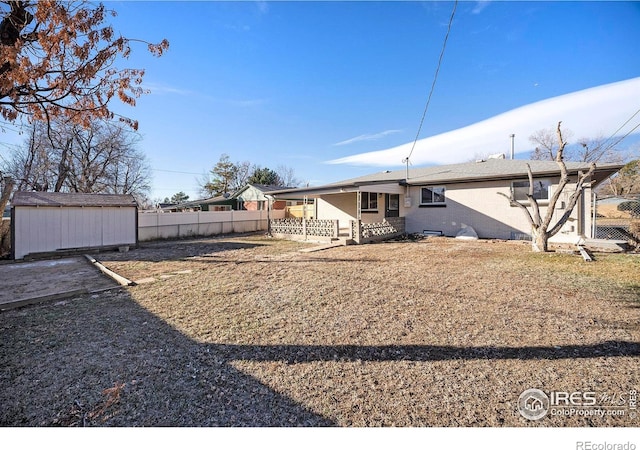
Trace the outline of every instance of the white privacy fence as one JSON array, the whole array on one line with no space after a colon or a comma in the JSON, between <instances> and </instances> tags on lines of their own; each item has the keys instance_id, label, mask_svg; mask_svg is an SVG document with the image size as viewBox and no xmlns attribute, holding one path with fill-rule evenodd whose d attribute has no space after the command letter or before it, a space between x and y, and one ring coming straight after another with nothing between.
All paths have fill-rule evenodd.
<instances>
[{"instance_id":1,"label":"white privacy fence","mask_svg":"<svg viewBox=\"0 0 640 450\"><path fill-rule=\"evenodd\" d=\"M166 239L186 237L205 236L232 233L241 233L261 231L266 231L268 226L268 219L280 219L285 217L285 210L276 210L272 211L260 210L258 211L230 211L162 213L156 212L142 212L138 214L138 241L147 241L157 239Z\"/></svg>"}]
</instances>

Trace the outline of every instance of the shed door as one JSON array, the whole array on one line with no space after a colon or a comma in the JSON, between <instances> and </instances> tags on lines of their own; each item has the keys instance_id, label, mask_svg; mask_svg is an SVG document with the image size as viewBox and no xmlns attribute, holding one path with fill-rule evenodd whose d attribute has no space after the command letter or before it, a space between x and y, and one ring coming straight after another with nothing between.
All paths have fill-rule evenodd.
<instances>
[{"instance_id":1,"label":"shed door","mask_svg":"<svg viewBox=\"0 0 640 450\"><path fill-rule=\"evenodd\" d=\"M385 194L385 217L399 217L399 194Z\"/></svg>"}]
</instances>

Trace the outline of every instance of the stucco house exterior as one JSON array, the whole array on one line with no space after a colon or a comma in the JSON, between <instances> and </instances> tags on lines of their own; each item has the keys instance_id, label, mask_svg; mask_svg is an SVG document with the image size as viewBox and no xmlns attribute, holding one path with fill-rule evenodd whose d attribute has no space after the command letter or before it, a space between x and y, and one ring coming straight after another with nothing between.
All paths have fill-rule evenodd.
<instances>
[{"instance_id":1,"label":"stucco house exterior","mask_svg":"<svg viewBox=\"0 0 640 450\"><path fill-rule=\"evenodd\" d=\"M496 159L489 159L476 162L439 166L380 172L327 185L300 189L272 191L272 195L277 199L308 197L315 199L315 218L323 223L305 223L305 238L318 224L322 228L321 235L331 234L333 239L343 237L362 242L379 235L405 233L419 233L455 236L471 226L479 238L526 239L530 237L530 226L522 210L497 193L514 195L516 200L525 202L529 184L527 173L527 163L531 168L534 178L535 197L538 201L542 215L546 214L548 201L559 180L560 172L557 162ZM566 224L550 242L575 242L580 237L592 237L592 190L623 166L619 164L600 164L583 190L583 194ZM562 215L579 173L588 171L589 163L566 162L570 183L556 205L553 222ZM286 234L286 223L275 221L274 226L278 234Z\"/></svg>"}]
</instances>

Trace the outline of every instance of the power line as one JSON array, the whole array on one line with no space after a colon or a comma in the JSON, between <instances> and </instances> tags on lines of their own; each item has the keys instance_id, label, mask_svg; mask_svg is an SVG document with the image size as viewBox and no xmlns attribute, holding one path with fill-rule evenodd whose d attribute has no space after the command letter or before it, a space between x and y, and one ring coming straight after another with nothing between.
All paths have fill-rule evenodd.
<instances>
[{"instance_id":1,"label":"power line","mask_svg":"<svg viewBox=\"0 0 640 450\"><path fill-rule=\"evenodd\" d=\"M640 113L640 109L639 109L628 118L609 138L604 141L603 146L609 141L614 138L614 136L632 120L636 115ZM629 135L632 132L640 126L640 124L638 124L625 135L614 143L607 146L605 150L604 149L605 152L610 149L616 145Z\"/></svg>"},{"instance_id":2,"label":"power line","mask_svg":"<svg viewBox=\"0 0 640 450\"><path fill-rule=\"evenodd\" d=\"M640 123L638 123L635 127L628 131L625 135L620 138L615 142L607 147L605 150L605 151L615 146L628 136L634 131L639 128L640 128Z\"/></svg>"},{"instance_id":3,"label":"power line","mask_svg":"<svg viewBox=\"0 0 640 450\"><path fill-rule=\"evenodd\" d=\"M160 169L152 169L150 170L160 172L177 173L181 174L198 175L203 175L202 173L198 173L179 171L170 170Z\"/></svg>"},{"instance_id":4,"label":"power line","mask_svg":"<svg viewBox=\"0 0 640 450\"><path fill-rule=\"evenodd\" d=\"M458 1L456 0L450 17L447 30L442 47L434 77L428 97L423 113L416 136L412 145L409 155L402 161L408 164L416 145L418 139L420 135L423 124L429 107L436 83L446 47L446 46L451 29L453 20L456 10Z\"/></svg>"}]
</instances>

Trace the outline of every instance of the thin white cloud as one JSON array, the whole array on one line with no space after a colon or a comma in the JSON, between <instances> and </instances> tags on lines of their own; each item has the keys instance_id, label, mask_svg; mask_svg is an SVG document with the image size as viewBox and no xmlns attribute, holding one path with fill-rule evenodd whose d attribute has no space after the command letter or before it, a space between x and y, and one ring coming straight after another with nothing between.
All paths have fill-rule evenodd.
<instances>
[{"instance_id":1,"label":"thin white cloud","mask_svg":"<svg viewBox=\"0 0 640 450\"><path fill-rule=\"evenodd\" d=\"M265 13L266 15L269 11L269 5L267 1L264 1L260 0L256 2L259 12L264 15Z\"/></svg>"},{"instance_id":2,"label":"thin white cloud","mask_svg":"<svg viewBox=\"0 0 640 450\"><path fill-rule=\"evenodd\" d=\"M601 136L609 137L640 108L640 77L596 87L544 100L518 108L468 126L417 141L410 161L415 165L460 163L470 159L477 154L510 153L510 134L515 134L515 146L516 152L531 150L533 146L528 139L536 130L552 128L560 121L564 130L571 130L575 136L590 138ZM409 155L413 143L411 142L393 148L358 154L337 159L327 162L333 164L348 164L352 165L393 167L402 165L402 160ZM618 132L620 136L624 135L640 122L637 116Z\"/></svg>"},{"instance_id":3,"label":"thin white cloud","mask_svg":"<svg viewBox=\"0 0 640 450\"><path fill-rule=\"evenodd\" d=\"M392 134L400 133L403 130L385 130L385 131L373 134L364 134L333 144L335 146L342 146L352 144L357 142L366 141L377 140Z\"/></svg>"},{"instance_id":4,"label":"thin white cloud","mask_svg":"<svg viewBox=\"0 0 640 450\"><path fill-rule=\"evenodd\" d=\"M471 13L476 15L481 13L488 5L489 7L490 1L488 0L481 0L476 2L476 4L472 10Z\"/></svg>"},{"instance_id":5,"label":"thin white cloud","mask_svg":"<svg viewBox=\"0 0 640 450\"><path fill-rule=\"evenodd\" d=\"M174 87L163 84L155 83L145 83L142 87L151 91L151 93L158 94L166 94L187 95L191 95L195 92L192 91Z\"/></svg>"}]
</instances>

